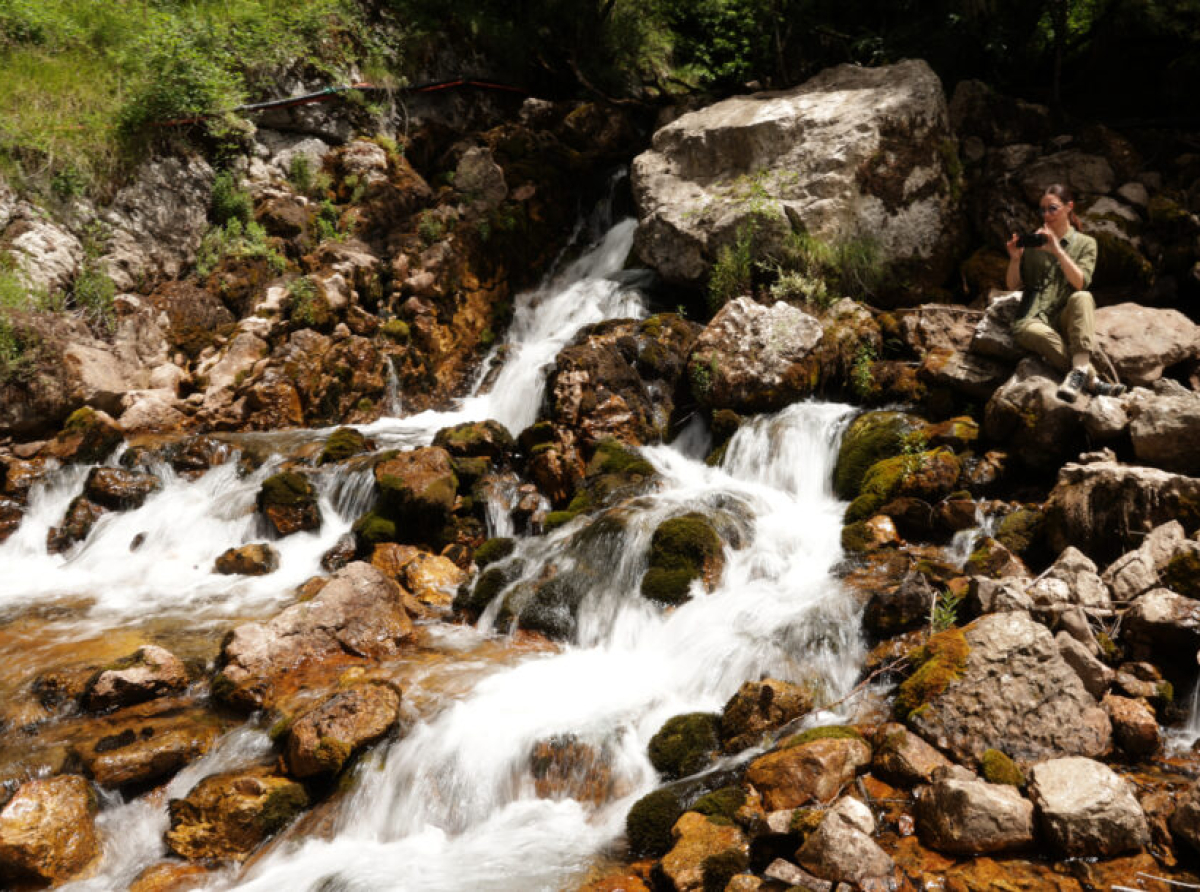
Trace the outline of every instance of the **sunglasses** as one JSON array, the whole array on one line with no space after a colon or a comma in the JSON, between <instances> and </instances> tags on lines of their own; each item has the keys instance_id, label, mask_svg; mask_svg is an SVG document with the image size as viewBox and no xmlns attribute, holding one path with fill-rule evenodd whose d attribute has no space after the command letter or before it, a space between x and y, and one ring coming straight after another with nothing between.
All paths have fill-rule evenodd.
<instances>
[{"instance_id":1,"label":"sunglasses","mask_svg":"<svg viewBox=\"0 0 1200 892\"><path fill-rule=\"evenodd\" d=\"M1061 205L1051 205L1039 209L1042 215L1053 215L1059 211L1064 207Z\"/></svg>"}]
</instances>

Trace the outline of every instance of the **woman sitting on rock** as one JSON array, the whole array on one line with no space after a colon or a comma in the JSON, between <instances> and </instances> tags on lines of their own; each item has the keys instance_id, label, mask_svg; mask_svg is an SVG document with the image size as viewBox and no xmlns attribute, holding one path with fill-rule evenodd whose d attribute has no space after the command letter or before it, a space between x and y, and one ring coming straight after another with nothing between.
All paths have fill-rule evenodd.
<instances>
[{"instance_id":1,"label":"woman sitting on rock","mask_svg":"<svg viewBox=\"0 0 1200 892\"><path fill-rule=\"evenodd\" d=\"M1080 232L1073 199L1067 187L1054 183L1047 187L1039 202L1043 223L1036 234L1044 237L1040 246L1025 248L1018 244L1020 237L1014 232L1006 245L1009 256L1006 278L1007 288L1023 290L1023 297L1013 329L1016 342L1065 374L1056 396L1067 402L1074 402L1081 390L1096 395L1120 395L1125 389L1123 385L1100 382L1091 366L1090 357L1095 341L1095 302L1088 290L1097 260L1097 241Z\"/></svg>"}]
</instances>

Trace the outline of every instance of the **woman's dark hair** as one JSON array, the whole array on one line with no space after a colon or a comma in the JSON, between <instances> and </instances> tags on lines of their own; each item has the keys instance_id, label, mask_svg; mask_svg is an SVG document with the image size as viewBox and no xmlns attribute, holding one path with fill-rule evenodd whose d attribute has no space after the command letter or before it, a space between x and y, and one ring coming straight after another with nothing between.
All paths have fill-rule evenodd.
<instances>
[{"instance_id":1,"label":"woman's dark hair","mask_svg":"<svg viewBox=\"0 0 1200 892\"><path fill-rule=\"evenodd\" d=\"M1046 187L1043 192L1043 196L1050 195L1060 200L1065 205L1068 203L1074 203L1074 197L1069 187L1060 183L1055 183ZM1068 211L1070 224L1078 231L1082 232L1082 226L1080 221L1073 209Z\"/></svg>"}]
</instances>

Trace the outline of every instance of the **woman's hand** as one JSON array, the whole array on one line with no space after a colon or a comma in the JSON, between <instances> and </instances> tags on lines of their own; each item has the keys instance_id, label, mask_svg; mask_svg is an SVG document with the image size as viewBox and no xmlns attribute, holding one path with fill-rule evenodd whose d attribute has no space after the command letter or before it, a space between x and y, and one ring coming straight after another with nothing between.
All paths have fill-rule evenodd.
<instances>
[{"instance_id":1,"label":"woman's hand","mask_svg":"<svg viewBox=\"0 0 1200 892\"><path fill-rule=\"evenodd\" d=\"M1036 249L1050 253L1058 259L1065 255L1056 235L1047 224L1043 224L1036 232L1044 237L1044 242Z\"/></svg>"},{"instance_id":2,"label":"woman's hand","mask_svg":"<svg viewBox=\"0 0 1200 892\"><path fill-rule=\"evenodd\" d=\"M1005 246L1009 256L1010 260L1019 260L1024 250L1017 245L1018 238L1018 234L1014 232L1008 241Z\"/></svg>"}]
</instances>

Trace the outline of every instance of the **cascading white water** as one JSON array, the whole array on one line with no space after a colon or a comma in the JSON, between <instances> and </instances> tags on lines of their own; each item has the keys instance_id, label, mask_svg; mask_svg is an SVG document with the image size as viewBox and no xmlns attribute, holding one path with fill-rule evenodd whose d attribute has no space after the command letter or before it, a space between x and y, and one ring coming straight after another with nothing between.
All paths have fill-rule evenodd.
<instances>
[{"instance_id":1,"label":"cascading white water","mask_svg":"<svg viewBox=\"0 0 1200 892\"><path fill-rule=\"evenodd\" d=\"M319 559L367 508L374 484L369 471L325 470L315 476L324 521L319 532L294 534L273 543L280 554L280 569L262 577L224 576L213 572L214 561L225 549L264 538L253 508L262 481L279 467L273 462L242 478L232 460L195 480L184 479L164 464L153 469L164 485L138 509L103 516L86 540L63 556L46 553L46 532L60 522L72 498L78 494L89 468L72 466L57 471L30 493L30 508L18 531L0 547L0 563L6 575L0 588L0 607L29 604L46 597L83 596L92 601L92 615L133 616L186 610L191 616L244 614L290 597L296 585L320 571ZM638 274L620 272L632 245L635 222L630 219L618 223L595 245L537 289L517 297L505 363L489 392L467 397L457 409L382 420L363 429L385 446L427 446L440 428L468 421L499 420L515 433L535 420L547 367L557 353L583 326L609 318L641 318L647 312ZM313 434L290 433L298 443ZM130 550L138 536L142 544Z\"/></svg>"},{"instance_id":2,"label":"cascading white water","mask_svg":"<svg viewBox=\"0 0 1200 892\"><path fill-rule=\"evenodd\" d=\"M850 687L862 661L856 609L829 572L839 556L840 506L827 485L837 436L851 409L808 403L747 423L731 443L722 469L702 465L708 433L698 421L675 445L644 450L663 477L660 489L606 513L603 535L579 521L518 547L533 575L550 563L579 582L585 591L573 642L559 651L473 669L480 678L468 693L416 724L403 738L363 760L356 770L354 792L339 804L334 838L285 844L242 874L231 868L210 878L208 888L359 890L558 889L621 833L629 804L657 783L645 753L649 738L672 714L718 709L743 681L765 675L817 682L831 701ZM281 539L282 570L255 580L212 575L211 562L222 549L256 538L253 497L273 464L240 479L232 462L189 482L160 467L164 487L137 510L104 518L84 544L66 556L45 555L44 537L81 485L86 469L64 469L33 497L26 522L0 553L18 583L0 596L27 599L72 592L88 595L105 617L202 608L227 615L290 593L293 584L316 572L318 559L371 499L370 472L330 469L317 482L326 522L320 533ZM490 390L468 397L456 410L381 421L364 429L384 445L426 445L438 429L464 421L496 418L516 432L535 419L548 363L582 326L605 318L645 316L637 277L621 271L635 227L627 220L549 283L518 299L509 350ZM723 513L743 545L729 552L720 587L668 612L642 599L638 591L652 531L665 518L696 510ZM610 797L599 806L566 798L538 799L528 763L532 746L557 735L566 735L601 752L614 777ZM101 826L122 838L105 842L105 860L96 876L68 888L92 890L122 887L141 867L164 855L165 804L135 801L106 808ZM172 781L168 794L177 795L209 772L259 759L262 739L248 729L225 738L212 754ZM484 618L478 630L431 626L431 638L456 651L495 634ZM137 533L147 534L137 552L127 550Z\"/></svg>"},{"instance_id":3,"label":"cascading white water","mask_svg":"<svg viewBox=\"0 0 1200 892\"><path fill-rule=\"evenodd\" d=\"M862 657L855 606L829 573L839 556L840 505L828 486L837 437L850 407L803 404L751 422L735 436L723 468L710 468L666 446L644 450L663 476L663 490L615 510L625 533L608 538L607 563L585 595L574 645L492 673L461 699L359 768L357 791L341 807L335 839L306 841L269 856L232 884L241 890L522 890L562 888L602 847L620 835L629 804L656 784L645 753L648 740L668 717L684 712L718 709L743 681L767 675L820 682L831 700L851 687ZM650 533L664 518L695 510L726 510L745 519L748 542L729 553L721 584L671 612L642 600L636 584L645 565ZM618 794L598 808L570 799L537 799L528 762L533 746L556 735L570 735L606 754ZM520 557L539 569L569 549L582 524L524 544ZM558 571L576 570L568 557Z\"/></svg>"}]
</instances>

